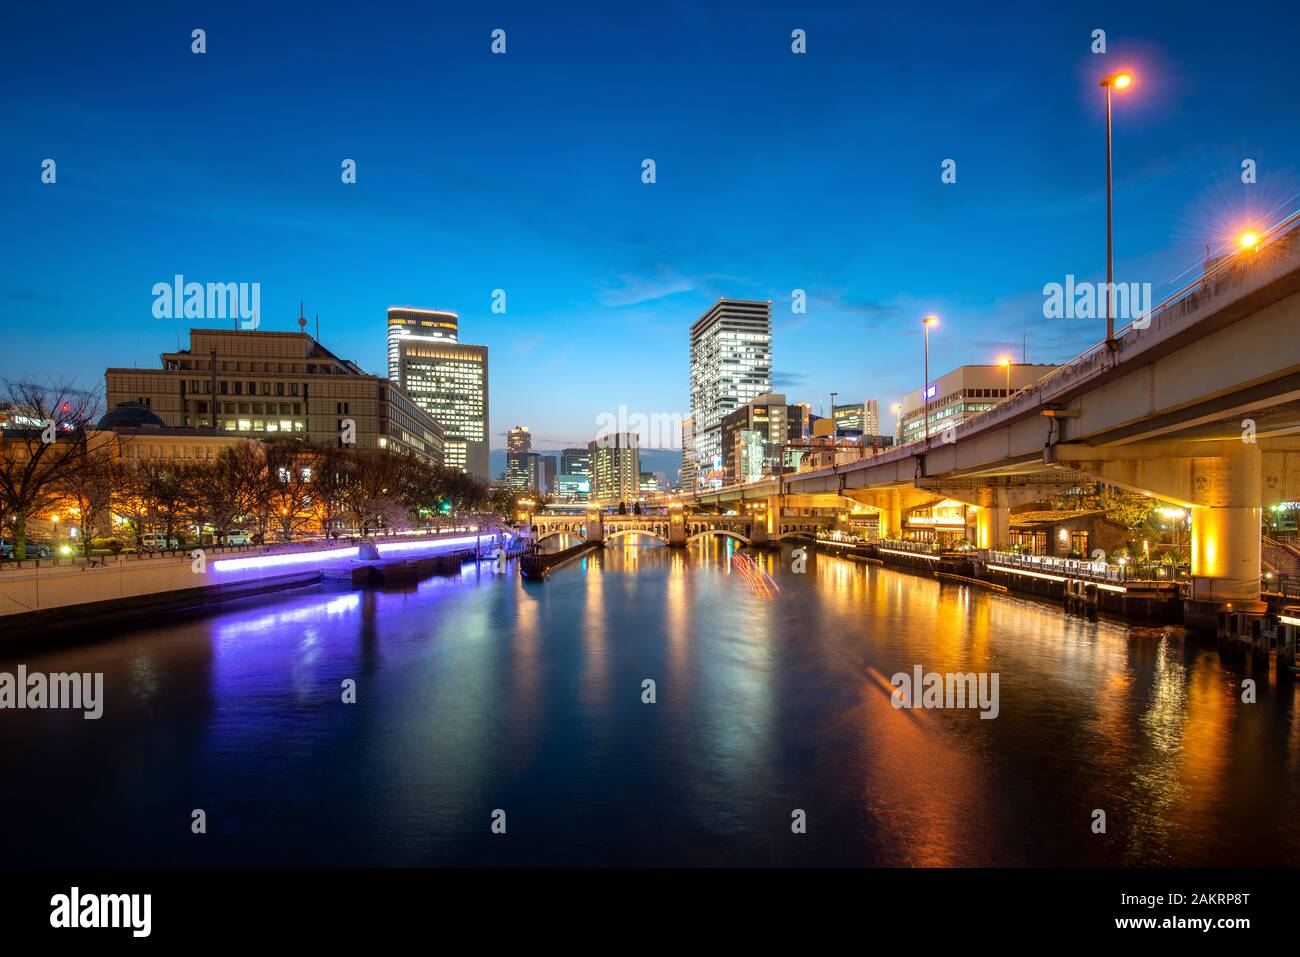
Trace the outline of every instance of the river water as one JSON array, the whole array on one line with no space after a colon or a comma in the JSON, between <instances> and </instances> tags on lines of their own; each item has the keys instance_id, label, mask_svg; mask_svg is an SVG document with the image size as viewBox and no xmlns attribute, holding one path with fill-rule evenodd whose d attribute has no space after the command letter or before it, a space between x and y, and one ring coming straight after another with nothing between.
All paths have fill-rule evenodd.
<instances>
[{"instance_id":1,"label":"river water","mask_svg":"<svg viewBox=\"0 0 1300 957\"><path fill-rule=\"evenodd\" d=\"M674 550L624 539L533 584L485 563L404 591L343 591L320 587L223 606L219 614L162 620L89 646L7 657L0 670L104 672L104 715L97 722L70 711L0 711L0 812L7 823L0 864L491 864L1192 865L1293 864L1300 860L1300 730L1296 684L1220 654L1176 629L1142 629L1066 616L1055 606L819 555L795 575L789 550L756 555L776 587L761 587L733 566L726 541ZM998 716L987 721L974 709L908 710L891 706L889 678L920 665L924 671L998 673ZM1244 677L1257 681L1257 703L1240 703ZM196 808L206 815L206 834L191 833ZM347 680L356 681L356 703L341 701ZM1093 833L1096 810L1105 811L1105 834ZM795 811L802 811L807 833L792 833ZM655 703L643 703L645 680L654 681Z\"/></svg>"}]
</instances>

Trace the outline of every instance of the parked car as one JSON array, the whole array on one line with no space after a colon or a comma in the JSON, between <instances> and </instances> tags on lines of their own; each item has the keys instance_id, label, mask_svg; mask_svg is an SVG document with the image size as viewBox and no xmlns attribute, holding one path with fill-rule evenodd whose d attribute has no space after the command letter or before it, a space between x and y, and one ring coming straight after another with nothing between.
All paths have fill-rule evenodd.
<instances>
[{"instance_id":1,"label":"parked car","mask_svg":"<svg viewBox=\"0 0 1300 957\"><path fill-rule=\"evenodd\" d=\"M26 543L25 554L28 559L38 558L42 559L51 557L52 551L46 544L29 540ZM6 559L11 560L15 558L15 542L11 539L2 539L0 543L0 559Z\"/></svg>"},{"instance_id":2,"label":"parked car","mask_svg":"<svg viewBox=\"0 0 1300 957\"><path fill-rule=\"evenodd\" d=\"M230 545L250 545L251 539L247 532L239 531L229 533L225 537L225 544Z\"/></svg>"},{"instance_id":3,"label":"parked car","mask_svg":"<svg viewBox=\"0 0 1300 957\"><path fill-rule=\"evenodd\" d=\"M169 538L165 532L158 533L145 533L142 537L142 544L144 548L151 550L159 550L178 549L180 546L180 541L174 535Z\"/></svg>"}]
</instances>

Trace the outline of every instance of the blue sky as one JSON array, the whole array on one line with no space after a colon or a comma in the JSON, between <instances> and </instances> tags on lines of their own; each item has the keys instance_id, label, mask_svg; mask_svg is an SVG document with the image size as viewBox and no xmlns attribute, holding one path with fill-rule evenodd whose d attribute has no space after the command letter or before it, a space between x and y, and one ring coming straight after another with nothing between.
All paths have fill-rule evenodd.
<instances>
[{"instance_id":1,"label":"blue sky","mask_svg":"<svg viewBox=\"0 0 1300 957\"><path fill-rule=\"evenodd\" d=\"M797 401L877 397L885 408L921 380L920 315L939 314L930 361L935 372L1027 346L1030 361L1064 361L1103 337L1099 321L1042 318L1043 284L1104 275L1104 121L1100 74L1132 67L1139 80L1115 107L1117 279L1152 282L1157 300L1195 273L1206 248L1300 206L1300 125L1295 98L1293 5L1259 3L1235 12L1217 4L998 4L996 16L967 5L763 4L520 4L328 6L229 3L17 6L8 12L0 47L0 220L6 240L0 267L1 376L59 376L96 389L106 365L152 367L176 342L177 322L152 318L152 285L182 272L188 280L261 282L264 329L293 329L300 298L329 348L382 375L386 307L405 304L458 311L464 340L490 346L493 446L513 423L529 424L541 448L588 440L602 411L687 412L689 326L717 296L774 299L774 383ZM207 30L208 53L190 53L192 28ZM1092 29L1106 29L1108 54L1090 53ZM507 54L490 54L490 32L507 30ZM808 53L791 54L790 31L806 29ZM342 159L357 160L358 183L340 183ZM808 290L808 313L790 313L794 288ZM42 159L57 160L57 184L40 183ZM1242 159L1258 163L1258 183L1240 183ZM657 183L641 183L642 159L656 160ZM956 159L957 183L940 183L941 164ZM506 315L490 312L495 288L507 293Z\"/></svg>"}]
</instances>

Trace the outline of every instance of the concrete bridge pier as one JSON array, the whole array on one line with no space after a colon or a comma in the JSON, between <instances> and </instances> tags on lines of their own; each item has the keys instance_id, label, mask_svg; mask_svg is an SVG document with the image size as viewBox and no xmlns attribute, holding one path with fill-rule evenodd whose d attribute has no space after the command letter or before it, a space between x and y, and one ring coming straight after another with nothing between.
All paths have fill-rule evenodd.
<instances>
[{"instance_id":1,"label":"concrete bridge pier","mask_svg":"<svg viewBox=\"0 0 1300 957\"><path fill-rule=\"evenodd\" d=\"M596 509L587 513L585 525L585 537L587 542L599 543L603 543L605 537L603 517L601 512Z\"/></svg>"},{"instance_id":2,"label":"concrete bridge pier","mask_svg":"<svg viewBox=\"0 0 1300 957\"><path fill-rule=\"evenodd\" d=\"M668 542L670 548L684 548L687 543L687 539L684 509L678 503L669 507L669 531Z\"/></svg>"},{"instance_id":3,"label":"concrete bridge pier","mask_svg":"<svg viewBox=\"0 0 1300 957\"><path fill-rule=\"evenodd\" d=\"M1186 624L1196 627L1214 627L1219 610L1237 611L1252 617L1266 612L1266 604L1260 600L1261 534L1262 497L1261 492L1261 449L1253 442L1224 442L1220 456L1196 460L1192 479L1191 588L1183 609Z\"/></svg>"}]
</instances>

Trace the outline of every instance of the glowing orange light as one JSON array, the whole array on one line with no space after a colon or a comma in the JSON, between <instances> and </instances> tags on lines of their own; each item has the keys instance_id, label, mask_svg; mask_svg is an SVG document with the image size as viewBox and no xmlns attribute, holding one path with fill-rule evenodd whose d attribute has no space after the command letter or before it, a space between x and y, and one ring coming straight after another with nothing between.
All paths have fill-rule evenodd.
<instances>
[{"instance_id":1,"label":"glowing orange light","mask_svg":"<svg viewBox=\"0 0 1300 957\"><path fill-rule=\"evenodd\" d=\"M1118 89L1124 89L1131 85L1132 81L1132 75L1125 73L1114 76L1113 85Z\"/></svg>"},{"instance_id":2,"label":"glowing orange light","mask_svg":"<svg viewBox=\"0 0 1300 957\"><path fill-rule=\"evenodd\" d=\"M1252 231L1248 231L1239 236L1239 245L1244 249L1252 249L1257 247L1259 243L1259 238L1258 234Z\"/></svg>"}]
</instances>

